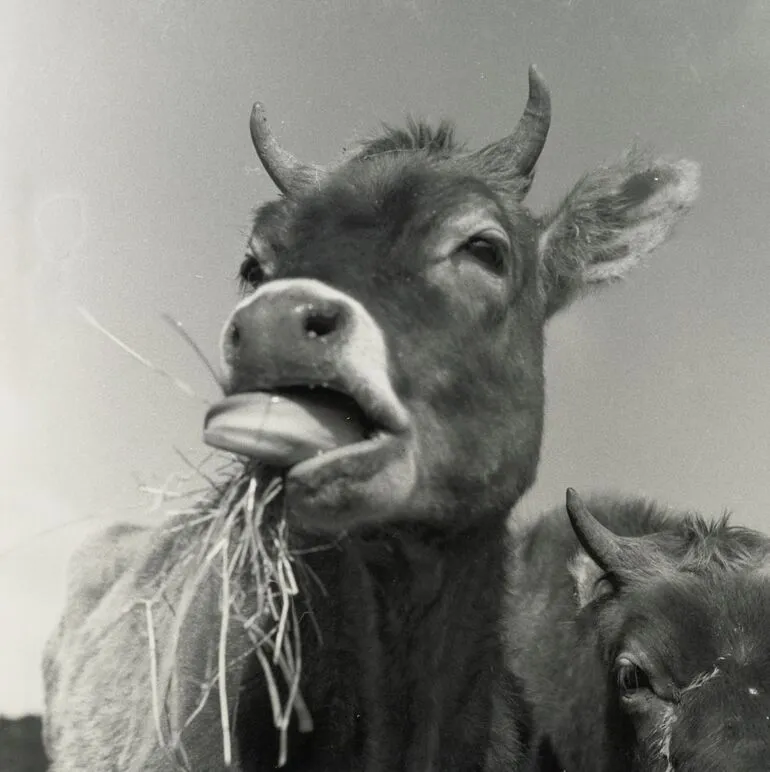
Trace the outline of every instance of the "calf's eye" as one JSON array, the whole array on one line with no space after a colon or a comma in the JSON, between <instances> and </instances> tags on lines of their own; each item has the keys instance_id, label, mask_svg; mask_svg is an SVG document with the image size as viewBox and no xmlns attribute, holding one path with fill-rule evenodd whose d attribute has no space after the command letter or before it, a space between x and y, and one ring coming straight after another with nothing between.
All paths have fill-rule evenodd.
<instances>
[{"instance_id":1,"label":"calf's eye","mask_svg":"<svg viewBox=\"0 0 770 772\"><path fill-rule=\"evenodd\" d=\"M636 664L629 660L623 659L618 662L616 669L616 680L619 692L621 697L631 697L643 691L647 691L651 690L651 685L649 677L643 669Z\"/></svg>"},{"instance_id":2,"label":"calf's eye","mask_svg":"<svg viewBox=\"0 0 770 772\"><path fill-rule=\"evenodd\" d=\"M256 256L252 254L247 253L239 269L239 276L242 283L252 287L256 287L265 280L265 272Z\"/></svg>"},{"instance_id":3,"label":"calf's eye","mask_svg":"<svg viewBox=\"0 0 770 772\"><path fill-rule=\"evenodd\" d=\"M505 256L507 249L506 245L502 244L498 239L485 236L474 236L463 244L460 249L464 253L469 255L489 271L498 275L504 274L506 270L506 265Z\"/></svg>"}]
</instances>

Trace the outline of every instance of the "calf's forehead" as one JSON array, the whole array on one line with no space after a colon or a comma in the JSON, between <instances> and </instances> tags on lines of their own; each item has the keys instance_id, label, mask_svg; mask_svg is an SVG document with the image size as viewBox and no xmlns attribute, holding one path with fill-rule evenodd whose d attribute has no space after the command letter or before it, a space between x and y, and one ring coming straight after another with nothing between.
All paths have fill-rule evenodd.
<instances>
[{"instance_id":1,"label":"calf's forehead","mask_svg":"<svg viewBox=\"0 0 770 772\"><path fill-rule=\"evenodd\" d=\"M629 605L630 612L624 627L624 637L634 639L666 663L675 681L683 686L717 666L754 673L760 671L770 686L770 581L754 571L720 570L712 574L679 576L673 581L660 581L637 596Z\"/></svg>"},{"instance_id":2,"label":"calf's forehead","mask_svg":"<svg viewBox=\"0 0 770 772\"><path fill-rule=\"evenodd\" d=\"M525 245L533 242L534 221L522 206L502 201L481 179L422 163L393 162L388 164L372 161L341 168L318 188L309 189L295 201L283 201L278 212L274 202L257 211L254 224L255 235L279 242L277 246L285 252L280 270L284 276L315 273L322 265L341 274L347 263L355 262L357 270L372 273L383 266L397 264L402 271L418 271L431 256L430 247L435 246L437 237L462 220L472 231L472 219L495 222L504 230L521 256L526 253Z\"/></svg>"}]
</instances>

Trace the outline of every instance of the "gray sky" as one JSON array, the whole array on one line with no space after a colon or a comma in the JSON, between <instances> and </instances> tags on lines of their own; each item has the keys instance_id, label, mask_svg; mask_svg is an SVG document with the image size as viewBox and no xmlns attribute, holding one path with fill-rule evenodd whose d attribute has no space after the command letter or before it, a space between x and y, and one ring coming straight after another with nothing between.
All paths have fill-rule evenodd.
<instances>
[{"instance_id":1,"label":"gray sky","mask_svg":"<svg viewBox=\"0 0 770 772\"><path fill-rule=\"evenodd\" d=\"M521 507L528 511L561 502L565 487L618 489L716 513L729 506L739 521L770 531L770 346L767 177L770 166L770 2L766 0L349 0L222 0L200 3L183 0L76 0L36 3L6 0L11 22L0 27L0 256L5 277L0 290L0 688L0 713L41 709L40 650L63 601L64 566L72 548L91 530L115 519L156 520L137 481L157 484L184 468L174 448L200 461L203 400L217 397L213 383L185 343L160 319L164 311L179 319L212 359L221 325L236 296L233 278L241 257L252 206L275 192L250 147L247 118L254 99L263 100L283 143L306 160L331 161L353 139L407 114L456 118L460 134L478 146L509 131L525 105L527 65L536 62L552 88L554 120L531 200L534 208L557 200L590 165L615 157L636 137L666 153L692 157L703 164L703 198L673 239L623 286L589 299L556 319L549 331L547 429L538 483ZM152 362L190 383L202 399L193 399L132 359L82 320L79 304Z\"/></svg>"}]
</instances>

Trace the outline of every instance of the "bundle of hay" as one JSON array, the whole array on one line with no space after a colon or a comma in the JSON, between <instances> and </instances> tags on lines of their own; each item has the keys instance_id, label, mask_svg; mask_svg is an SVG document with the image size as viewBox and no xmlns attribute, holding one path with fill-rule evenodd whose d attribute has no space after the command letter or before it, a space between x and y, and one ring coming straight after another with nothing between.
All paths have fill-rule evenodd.
<instances>
[{"instance_id":1,"label":"bundle of hay","mask_svg":"<svg viewBox=\"0 0 770 772\"><path fill-rule=\"evenodd\" d=\"M213 690L218 691L224 764L232 762L230 715L232 696L227 694L227 672L240 672L245 657L254 652L262 668L270 697L274 722L280 737L279 767L287 762L287 732L292 713L296 713L300 731L312 731L312 721L299 687L302 658L298 621L294 601L299 591L295 575L297 557L289 552L286 520L283 515L282 479L260 463L231 460L220 470L219 479L210 479L213 490L187 509L175 512L167 530L186 530L185 549L172 555L176 571L170 572L168 563L158 572L155 595L144 600L151 673L153 718L159 743L173 755L182 769L190 769L181 737ZM178 690L180 676L177 659L187 615L197 595L213 570L219 578L219 627L216 645L216 658L208 678L200 683L200 701L185 715L169 707L169 698ZM155 635L154 609L172 594L176 599L173 610L175 623L160 647ZM233 660L228 658L228 632L232 622L241 628L251 647ZM171 594L169 582L176 583Z\"/></svg>"},{"instance_id":2,"label":"bundle of hay","mask_svg":"<svg viewBox=\"0 0 770 772\"><path fill-rule=\"evenodd\" d=\"M218 453L208 457L218 464L210 473L208 460L194 467L196 480L188 490L160 491L161 499L188 500L190 505L173 510L154 528L116 524L85 543L72 558L67 585L66 609L47 644L43 663L46 697L45 743L55 772L112 767L118 755L120 769L171 772L228 768L232 765L231 724L245 658L255 655L263 671L271 702L274 724L280 736L278 766L286 764L288 723L295 713L300 731L312 731L312 721L299 687L302 655L295 601L299 590L294 571L302 564L289 548L280 477L275 470L253 460ZM80 309L85 319L141 363L169 379L186 394L195 396L190 387L137 353L99 324L86 310ZM183 336L182 327L168 318Z\"/></svg>"}]
</instances>

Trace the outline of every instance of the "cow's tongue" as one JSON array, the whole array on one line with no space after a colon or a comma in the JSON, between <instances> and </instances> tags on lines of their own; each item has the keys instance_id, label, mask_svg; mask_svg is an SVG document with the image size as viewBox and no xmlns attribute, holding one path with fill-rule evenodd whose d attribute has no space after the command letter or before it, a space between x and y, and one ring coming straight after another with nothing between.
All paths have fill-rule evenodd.
<instances>
[{"instance_id":1,"label":"cow's tongue","mask_svg":"<svg viewBox=\"0 0 770 772\"><path fill-rule=\"evenodd\" d=\"M281 393L251 392L234 395L219 402L208 411L204 423L204 442L217 448L251 457L277 467L286 468L319 454L343 446L362 441L366 433L362 423L361 411L348 398L323 389Z\"/></svg>"}]
</instances>

